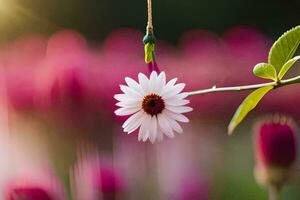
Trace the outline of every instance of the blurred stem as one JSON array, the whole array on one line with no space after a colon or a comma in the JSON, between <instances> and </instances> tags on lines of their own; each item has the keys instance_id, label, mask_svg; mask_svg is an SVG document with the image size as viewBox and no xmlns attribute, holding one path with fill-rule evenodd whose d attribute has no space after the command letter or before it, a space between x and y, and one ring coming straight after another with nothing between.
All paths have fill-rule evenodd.
<instances>
[{"instance_id":1,"label":"blurred stem","mask_svg":"<svg viewBox=\"0 0 300 200\"><path fill-rule=\"evenodd\" d=\"M280 200L281 198L280 191L280 187L279 187L275 185L270 185L269 188L269 200Z\"/></svg>"},{"instance_id":2,"label":"blurred stem","mask_svg":"<svg viewBox=\"0 0 300 200\"><path fill-rule=\"evenodd\" d=\"M214 86L212 88L188 92L188 96L205 94L209 93L220 92L233 91L252 90L260 88L266 86L274 86L274 89L288 85L299 83L300 83L300 75L293 78L288 79L275 82L271 82L259 84L248 85L240 86L226 87L222 87L216 88L218 87Z\"/></svg>"}]
</instances>

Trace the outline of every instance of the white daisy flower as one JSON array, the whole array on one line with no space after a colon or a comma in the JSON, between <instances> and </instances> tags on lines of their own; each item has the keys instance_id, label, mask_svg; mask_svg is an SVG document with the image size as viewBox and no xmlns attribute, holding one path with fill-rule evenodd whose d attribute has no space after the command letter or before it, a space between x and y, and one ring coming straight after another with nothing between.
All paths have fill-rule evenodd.
<instances>
[{"instance_id":1,"label":"white daisy flower","mask_svg":"<svg viewBox=\"0 0 300 200\"><path fill-rule=\"evenodd\" d=\"M121 90L124 94L117 94L113 97L119 101L116 105L121 107L115 111L115 114L121 116L132 115L124 122L123 126L124 132L131 133L138 129L139 129L138 137L139 141L146 141L148 138L153 143L157 140L162 140L164 134L173 139L174 135L174 131L178 133L184 132L178 122L182 122L186 123L190 120L182 114L193 110L191 107L185 106L190 101L185 99L189 95L186 93L181 93L185 86L183 83L176 84L177 78L175 78L166 83L166 77L165 72L161 72L159 75L154 70L151 74L149 80L144 74L139 73L138 78L138 82L130 78L126 77L125 80L128 86L120 85Z\"/></svg>"}]
</instances>

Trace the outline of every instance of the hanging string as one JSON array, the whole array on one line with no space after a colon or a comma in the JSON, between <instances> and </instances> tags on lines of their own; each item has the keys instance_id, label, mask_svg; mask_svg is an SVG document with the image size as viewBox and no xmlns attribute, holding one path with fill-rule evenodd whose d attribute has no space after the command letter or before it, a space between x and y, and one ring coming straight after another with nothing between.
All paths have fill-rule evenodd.
<instances>
[{"instance_id":1,"label":"hanging string","mask_svg":"<svg viewBox=\"0 0 300 200\"><path fill-rule=\"evenodd\" d=\"M146 30L146 34L143 39L143 41L145 45L149 43L151 44L155 44L156 40L155 36L154 35L153 26L152 9L152 0L147 0L148 13L148 17Z\"/></svg>"},{"instance_id":2,"label":"hanging string","mask_svg":"<svg viewBox=\"0 0 300 200\"><path fill-rule=\"evenodd\" d=\"M149 65L148 66L150 73L153 71L157 71L158 72L160 71L155 60L155 45L156 39L154 35L153 27L152 10L152 0L147 0L148 14L148 18L146 30L146 34L143 39L145 54L145 63Z\"/></svg>"},{"instance_id":3,"label":"hanging string","mask_svg":"<svg viewBox=\"0 0 300 200\"><path fill-rule=\"evenodd\" d=\"M153 27L152 12L152 0L147 0L148 8L148 19L146 31L147 35L153 35Z\"/></svg>"}]
</instances>

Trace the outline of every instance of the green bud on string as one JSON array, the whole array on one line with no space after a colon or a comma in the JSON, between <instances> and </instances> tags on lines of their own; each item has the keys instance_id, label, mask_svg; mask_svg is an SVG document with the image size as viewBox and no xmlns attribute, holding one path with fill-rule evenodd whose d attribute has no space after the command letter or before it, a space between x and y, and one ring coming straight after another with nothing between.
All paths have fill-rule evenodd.
<instances>
[{"instance_id":1,"label":"green bud on string","mask_svg":"<svg viewBox=\"0 0 300 200\"><path fill-rule=\"evenodd\" d=\"M143 39L143 42L144 44L151 43L155 44L156 42L156 36L155 38L154 34L146 34Z\"/></svg>"},{"instance_id":2,"label":"green bud on string","mask_svg":"<svg viewBox=\"0 0 300 200\"><path fill-rule=\"evenodd\" d=\"M148 64L154 60L155 58L154 59L155 51L155 46L156 38L153 33L148 33L148 30L147 33L144 37L143 39L145 55L145 63Z\"/></svg>"},{"instance_id":3,"label":"green bud on string","mask_svg":"<svg viewBox=\"0 0 300 200\"><path fill-rule=\"evenodd\" d=\"M144 45L145 57L145 63L148 64L154 60L155 50L155 44L153 43L147 43Z\"/></svg>"},{"instance_id":4,"label":"green bud on string","mask_svg":"<svg viewBox=\"0 0 300 200\"><path fill-rule=\"evenodd\" d=\"M152 0L147 0L148 10L148 20L146 30L146 34L143 39L145 56L145 63L148 64L155 63L155 49L156 37L154 36L152 18ZM150 66L150 72L153 70L152 66L151 68Z\"/></svg>"}]
</instances>

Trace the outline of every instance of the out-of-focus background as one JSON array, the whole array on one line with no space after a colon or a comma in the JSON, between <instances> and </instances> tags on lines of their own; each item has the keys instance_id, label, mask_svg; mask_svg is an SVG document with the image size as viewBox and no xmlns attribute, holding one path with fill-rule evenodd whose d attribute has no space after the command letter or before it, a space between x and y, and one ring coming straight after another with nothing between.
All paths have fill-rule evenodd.
<instances>
[{"instance_id":1,"label":"out-of-focus background","mask_svg":"<svg viewBox=\"0 0 300 200\"><path fill-rule=\"evenodd\" d=\"M1 10L1 40L5 40L9 38L14 38L28 32L38 32L46 34L50 34L63 28L71 28L81 32L89 39L98 41L102 41L111 31L121 27L128 27L144 31L145 27L146 11L146 1L134 0L130 1L108 0L89 0L85 1L77 0L42 0L38 1L30 0L1 0L0 8ZM182 34L188 30L197 28L206 29L221 34L233 26L240 25L249 25L257 28L272 37L274 37L293 26L299 24L299 8L300 4L299 0L290 0L286 1L274 0L258 1L260 0L246 1L231 0L229 1L210 1L206 0L200 1L192 0L188 1L170 0L162 0L153 2L156 35L161 39L176 43Z\"/></svg>"},{"instance_id":2,"label":"out-of-focus background","mask_svg":"<svg viewBox=\"0 0 300 200\"><path fill-rule=\"evenodd\" d=\"M204 200L208 199L237 200L256 200L267 199L267 191L256 183L253 174L255 163L253 145L253 127L256 121L268 114L279 113L291 116L300 124L299 90L300 86L294 85L274 91L264 99L254 112L253 111L230 138L227 134L227 125L235 110L248 92L211 94L189 98L194 111L187 116L192 121L184 126L185 133L154 145L137 141L137 133L127 135L122 132L121 125L125 119L114 116L113 112L116 108L113 94L120 93L118 85L124 83L124 77L128 76L136 79L138 72L148 73L143 58L143 47L142 40L146 24L146 1L136 0L127 1L105 0L0 0L0 130L0 199L11 200L7 195L25 192L41 195L32 199L38 200L53 199L104 200L121 199ZM208 88L214 85L225 86L259 83L265 81L252 76L252 68L256 63L267 61L268 51L273 41L285 31L299 24L300 14L300 0L294 0L250 0L211 1L207 0L153 0L153 12L155 33L158 38L157 49L157 60L159 67L167 73L167 79L178 77L179 81L187 84L186 91ZM282 191L284 199L296 200L300 198L300 182L295 174L295 180ZM53 198L41 197L46 190ZM300 71L296 66L289 76ZM28 186L32 186L30 191L24 190ZM296 165L296 175L300 171Z\"/></svg>"}]
</instances>

